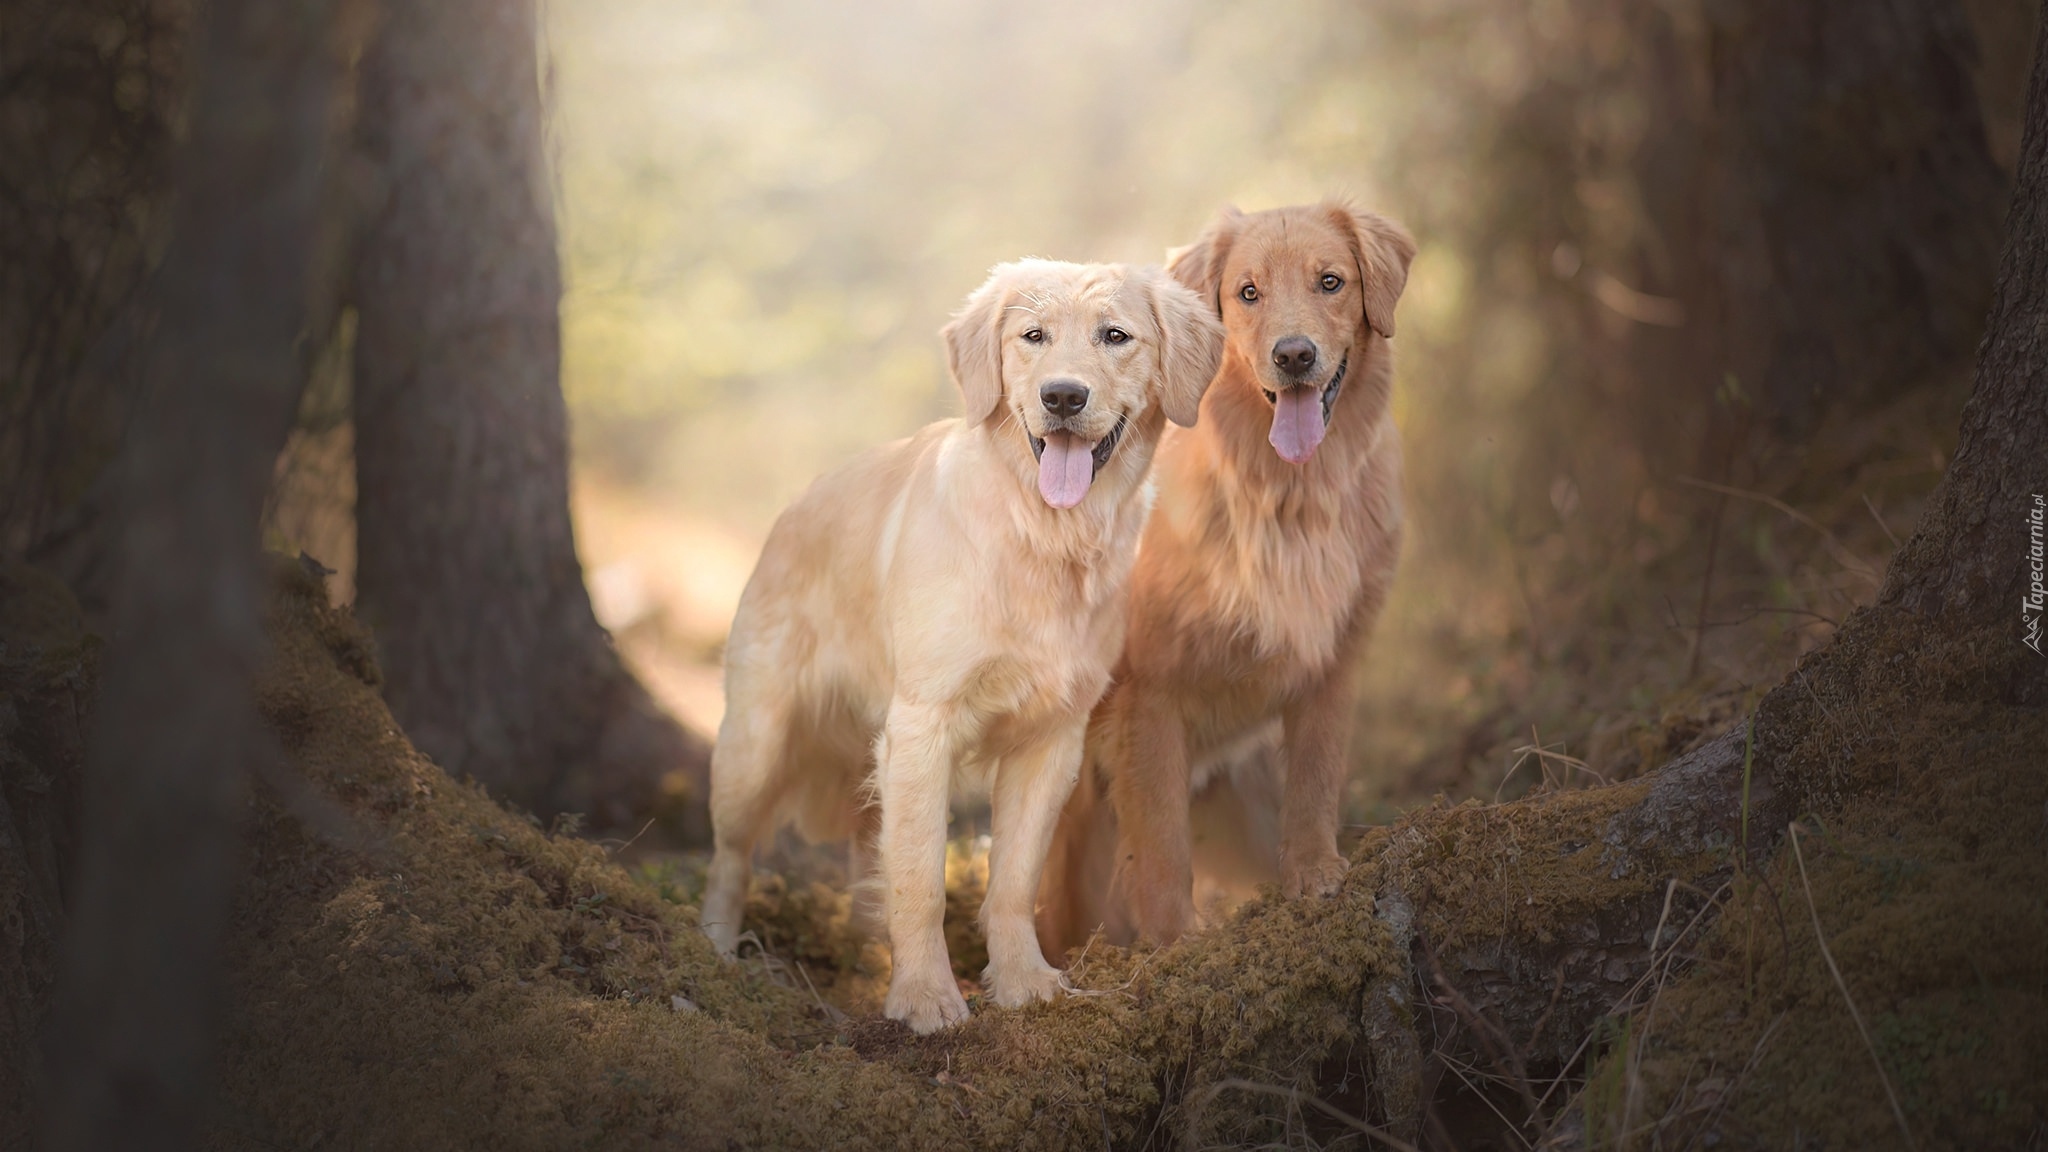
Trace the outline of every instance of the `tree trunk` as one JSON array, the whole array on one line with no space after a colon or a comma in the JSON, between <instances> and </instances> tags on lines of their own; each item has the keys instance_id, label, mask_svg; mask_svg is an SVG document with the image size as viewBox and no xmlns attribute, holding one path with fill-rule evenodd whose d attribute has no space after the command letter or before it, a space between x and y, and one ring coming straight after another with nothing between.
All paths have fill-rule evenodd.
<instances>
[{"instance_id":1,"label":"tree trunk","mask_svg":"<svg viewBox=\"0 0 2048 1152\"><path fill-rule=\"evenodd\" d=\"M82 856L51 1037L54 1087L46 1134L49 1148L192 1147L204 1118L212 1044L222 1001L217 959L241 855L238 839L249 771L275 750L253 707L253 681L262 656L258 524L273 462L291 423L299 376L296 346L315 269L316 219L334 76L328 0L217 0L203 9L190 38L190 134L176 161L171 245L157 278L157 330L146 363L149 392L121 460L113 645L87 763Z\"/></svg>"},{"instance_id":2,"label":"tree trunk","mask_svg":"<svg viewBox=\"0 0 2048 1152\"><path fill-rule=\"evenodd\" d=\"M1800 439L1831 404L1871 406L1966 356L1981 330L2000 237L1996 221L2009 184L1992 157L1971 73L1977 49L1972 31L1958 0L1885 6L1841 0L1791 6L1757 0L1706 6L1716 126L1719 212L1702 221L1725 326L1723 355L1706 365L1719 385L1718 369L1732 369L1783 434Z\"/></svg>"},{"instance_id":3,"label":"tree trunk","mask_svg":"<svg viewBox=\"0 0 2048 1152\"><path fill-rule=\"evenodd\" d=\"M1794 6L1745 0L1708 7L1712 95L1718 116L1718 217L1704 220L1719 257L1708 264L1726 327L1726 360L1707 367L1733 369L1784 436L1803 438L1830 405L1872 406L1968 354L1981 328L2000 242L1997 221L2008 183L1992 156L1971 76L1977 42L1957 0L1904 4L1865 4L1840 0Z\"/></svg>"},{"instance_id":4,"label":"tree trunk","mask_svg":"<svg viewBox=\"0 0 2048 1152\"><path fill-rule=\"evenodd\" d=\"M0 553L31 553L63 570L72 592L97 612L107 605L109 473L140 395L137 347L146 306L145 286L163 238L179 92L184 13L176 6L139 0L17 0L0 11Z\"/></svg>"},{"instance_id":5,"label":"tree trunk","mask_svg":"<svg viewBox=\"0 0 2048 1152\"><path fill-rule=\"evenodd\" d=\"M1916 533L1896 555L1888 571L1878 599L1942 621L1952 627L2005 627L2018 643L2037 636L2043 613L2043 500L2048 498L2048 73L2041 54L2048 48L2048 21L2043 21L2029 87L2016 188L2007 222L2008 235L1977 366L1975 388L1962 413L1959 446Z\"/></svg>"},{"instance_id":6,"label":"tree trunk","mask_svg":"<svg viewBox=\"0 0 2048 1152\"><path fill-rule=\"evenodd\" d=\"M708 753L659 710L624 666L591 612L569 519L567 416L559 384L561 287L536 59L536 8L532 0L390 5L361 66L363 144L382 176L383 204L370 212L356 273L355 413L359 611L378 636L392 709L415 742L456 776L472 775L499 795L545 815L573 809L616 827L650 806L664 773L689 772L701 808Z\"/></svg>"}]
</instances>

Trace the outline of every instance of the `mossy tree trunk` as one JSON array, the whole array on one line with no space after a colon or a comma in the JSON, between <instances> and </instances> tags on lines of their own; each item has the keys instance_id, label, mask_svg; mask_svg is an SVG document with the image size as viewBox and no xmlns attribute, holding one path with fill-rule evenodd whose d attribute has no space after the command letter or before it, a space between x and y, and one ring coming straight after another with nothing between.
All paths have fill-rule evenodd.
<instances>
[{"instance_id":1,"label":"mossy tree trunk","mask_svg":"<svg viewBox=\"0 0 2048 1152\"><path fill-rule=\"evenodd\" d=\"M243 863L238 831L247 803L247 776L276 749L254 710L253 684L265 647L260 625L259 516L274 461L292 421L300 373L296 345L318 269L316 220L335 73L330 0L214 0L192 25L189 134L174 160L171 241L155 284L156 328L146 358L143 410L118 462L111 650L87 762L81 856L50 1040L53 1060L46 1146L55 1150L195 1146L205 1114L211 1050L222 1002L218 961L234 883Z\"/></svg>"},{"instance_id":2,"label":"mossy tree trunk","mask_svg":"<svg viewBox=\"0 0 2048 1152\"><path fill-rule=\"evenodd\" d=\"M447 3L390 5L360 67L362 146L380 174L382 201L369 210L353 287L359 316L353 397L358 491L358 612L378 635L392 709L416 744L456 775L470 774L500 796L545 815L570 809L616 826L648 807L665 772L693 773L701 797L708 752L658 709L623 664L593 614L574 546L569 513L567 416L559 381L561 284L536 53L537 10L533 0L451 0Z\"/></svg>"}]
</instances>

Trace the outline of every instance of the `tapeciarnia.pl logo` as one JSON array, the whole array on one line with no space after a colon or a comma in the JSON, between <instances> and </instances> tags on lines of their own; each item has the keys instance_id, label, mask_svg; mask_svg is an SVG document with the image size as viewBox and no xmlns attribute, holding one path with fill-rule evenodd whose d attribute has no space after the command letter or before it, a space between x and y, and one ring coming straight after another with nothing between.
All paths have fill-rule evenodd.
<instances>
[{"instance_id":1,"label":"tapeciarnia.pl logo","mask_svg":"<svg viewBox=\"0 0 2048 1152\"><path fill-rule=\"evenodd\" d=\"M2038 654L2042 654L2042 614L2048 603L2048 587L2044 587L2044 571L2048 571L2048 552L2044 552L2044 515L2048 515L2048 505L2041 494L2033 494L2028 517L2030 544L2028 555L2030 582L2028 590L2023 599L2023 643Z\"/></svg>"}]
</instances>

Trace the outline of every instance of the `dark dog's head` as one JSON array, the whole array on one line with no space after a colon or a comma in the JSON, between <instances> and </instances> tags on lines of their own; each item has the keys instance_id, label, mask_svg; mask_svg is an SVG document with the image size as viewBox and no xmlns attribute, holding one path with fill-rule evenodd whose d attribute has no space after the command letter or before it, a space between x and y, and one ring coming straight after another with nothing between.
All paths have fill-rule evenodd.
<instances>
[{"instance_id":1,"label":"dark dog's head","mask_svg":"<svg viewBox=\"0 0 2048 1152\"><path fill-rule=\"evenodd\" d=\"M1282 457L1297 464L1308 460L1321 442L1350 369L1369 340L1393 336L1395 308L1417 246L1396 222L1340 203L1326 202L1248 214L1227 208L1196 242L1171 254L1168 267L1174 277L1203 295L1223 320L1228 334L1228 356L1241 360L1274 411L1270 442Z\"/></svg>"},{"instance_id":2,"label":"dark dog's head","mask_svg":"<svg viewBox=\"0 0 2048 1152\"><path fill-rule=\"evenodd\" d=\"M1156 406L1173 422L1191 426L1222 355L1223 328L1202 300L1156 268L1027 260L998 266L943 331L951 372L963 395L968 423L1015 423L1014 435L1036 456L1039 493L1052 508L1071 508L1084 500L1097 474L1110 465L1126 438Z\"/></svg>"}]
</instances>

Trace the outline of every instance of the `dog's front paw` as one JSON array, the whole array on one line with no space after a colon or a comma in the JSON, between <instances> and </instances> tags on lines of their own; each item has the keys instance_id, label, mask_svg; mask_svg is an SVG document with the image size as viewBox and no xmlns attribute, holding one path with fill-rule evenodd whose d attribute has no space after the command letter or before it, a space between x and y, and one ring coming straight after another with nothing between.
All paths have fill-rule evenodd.
<instances>
[{"instance_id":1,"label":"dog's front paw","mask_svg":"<svg viewBox=\"0 0 2048 1152\"><path fill-rule=\"evenodd\" d=\"M918 1034L924 1035L963 1021L969 1017L969 1009L949 971L929 976L916 976L899 973L892 981L885 1003L885 1014L888 1018L902 1021Z\"/></svg>"},{"instance_id":2,"label":"dog's front paw","mask_svg":"<svg viewBox=\"0 0 2048 1152\"><path fill-rule=\"evenodd\" d=\"M1283 861L1282 870L1282 893L1288 899L1306 896L1324 897L1334 895L1341 887L1349 863L1343 857L1334 853L1298 864Z\"/></svg>"},{"instance_id":3,"label":"dog's front paw","mask_svg":"<svg viewBox=\"0 0 2048 1152\"><path fill-rule=\"evenodd\" d=\"M984 972L984 983L993 1002L1002 1008L1018 1008L1037 1001L1049 1001L1055 998L1065 986L1062 971L1040 961L1033 967L1022 967L1012 972L999 972L992 966Z\"/></svg>"},{"instance_id":4,"label":"dog's front paw","mask_svg":"<svg viewBox=\"0 0 2048 1152\"><path fill-rule=\"evenodd\" d=\"M720 958L729 961L736 959L737 951L738 929L736 924L725 922L710 922L701 924L701 932L709 939Z\"/></svg>"}]
</instances>

